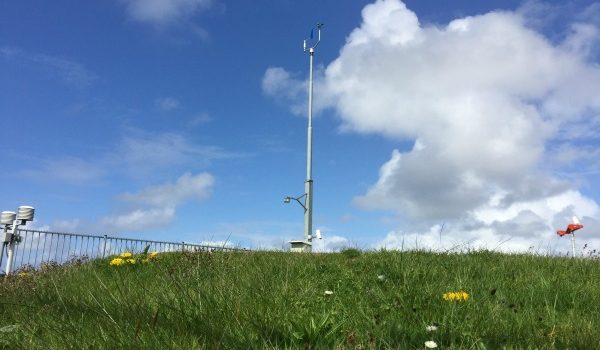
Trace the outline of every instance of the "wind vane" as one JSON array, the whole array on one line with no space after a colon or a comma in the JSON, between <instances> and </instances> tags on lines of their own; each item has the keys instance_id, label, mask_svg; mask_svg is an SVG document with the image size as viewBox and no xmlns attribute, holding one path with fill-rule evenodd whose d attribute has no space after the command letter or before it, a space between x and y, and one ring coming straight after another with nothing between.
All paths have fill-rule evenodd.
<instances>
[{"instance_id":1,"label":"wind vane","mask_svg":"<svg viewBox=\"0 0 600 350\"><path fill-rule=\"evenodd\" d=\"M566 229L564 230L558 230L557 233L560 237L562 237L569 234L571 235L572 251L572 257L575 257L575 231L576 231L584 227L576 216L572 216L572 223L568 224Z\"/></svg>"}]
</instances>

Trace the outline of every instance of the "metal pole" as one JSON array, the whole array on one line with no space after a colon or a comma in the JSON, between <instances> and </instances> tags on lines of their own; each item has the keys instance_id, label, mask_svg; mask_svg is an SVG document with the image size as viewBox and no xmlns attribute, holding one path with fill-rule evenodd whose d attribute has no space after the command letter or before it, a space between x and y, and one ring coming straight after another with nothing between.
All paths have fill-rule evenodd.
<instances>
[{"instance_id":1,"label":"metal pole","mask_svg":"<svg viewBox=\"0 0 600 350\"><path fill-rule=\"evenodd\" d=\"M306 203L304 232L305 240L307 243L311 241L310 237L312 236L312 216L313 190L312 167L312 111L313 89L313 67L314 49L312 46L309 50L309 91L308 114L307 156L307 171L305 185Z\"/></svg>"},{"instance_id":2,"label":"metal pole","mask_svg":"<svg viewBox=\"0 0 600 350\"><path fill-rule=\"evenodd\" d=\"M572 251L572 258L575 258L575 235L573 231L571 234Z\"/></svg>"},{"instance_id":3,"label":"metal pole","mask_svg":"<svg viewBox=\"0 0 600 350\"><path fill-rule=\"evenodd\" d=\"M313 196L312 160L312 120L313 98L313 64L315 49L320 42L322 23L317 23L316 28L318 37L315 43L313 40L314 27L311 31L310 40L304 39L303 51L309 53L309 71L308 112L307 145L307 164L305 186L305 191L302 196L294 198L304 209L304 241L289 241L292 245L292 251L310 252L312 249L312 236ZM284 197L284 203L289 203L292 197ZM304 196L304 204L299 201ZM309 42L314 45L307 47Z\"/></svg>"},{"instance_id":4,"label":"metal pole","mask_svg":"<svg viewBox=\"0 0 600 350\"><path fill-rule=\"evenodd\" d=\"M4 256L4 253L5 247L7 244L7 242L3 240L5 239L9 229L8 225L5 225L2 229L2 242L0 242L1 247L0 250L0 269L1 267Z\"/></svg>"},{"instance_id":5,"label":"metal pole","mask_svg":"<svg viewBox=\"0 0 600 350\"><path fill-rule=\"evenodd\" d=\"M107 239L107 235L104 235L103 248L102 258L105 258L106 248Z\"/></svg>"},{"instance_id":6,"label":"metal pole","mask_svg":"<svg viewBox=\"0 0 600 350\"><path fill-rule=\"evenodd\" d=\"M6 269L5 274L7 276L11 274L14 260L16 240L16 234L18 226L19 221L15 220L13 223L12 227L8 231L10 235L10 240L8 243L8 252Z\"/></svg>"},{"instance_id":7,"label":"metal pole","mask_svg":"<svg viewBox=\"0 0 600 350\"><path fill-rule=\"evenodd\" d=\"M14 237L14 233L11 234L11 239L8 244L8 252L6 270L5 272L6 276L10 275L12 271L13 262L14 258L14 250L15 246Z\"/></svg>"},{"instance_id":8,"label":"metal pole","mask_svg":"<svg viewBox=\"0 0 600 350\"><path fill-rule=\"evenodd\" d=\"M4 251L6 243L4 242L0 242L1 249L0 250L0 267L2 264L4 253Z\"/></svg>"}]
</instances>

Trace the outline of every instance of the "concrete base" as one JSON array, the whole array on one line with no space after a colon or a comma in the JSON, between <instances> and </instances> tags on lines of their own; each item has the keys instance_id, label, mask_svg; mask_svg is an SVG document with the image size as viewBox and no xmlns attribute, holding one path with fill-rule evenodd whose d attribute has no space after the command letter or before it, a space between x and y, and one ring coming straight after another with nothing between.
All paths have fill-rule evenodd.
<instances>
[{"instance_id":1,"label":"concrete base","mask_svg":"<svg viewBox=\"0 0 600 350\"><path fill-rule=\"evenodd\" d=\"M310 253L312 250L312 244L308 242L298 240L296 241L290 241L288 242L292 245L290 250L291 252Z\"/></svg>"}]
</instances>

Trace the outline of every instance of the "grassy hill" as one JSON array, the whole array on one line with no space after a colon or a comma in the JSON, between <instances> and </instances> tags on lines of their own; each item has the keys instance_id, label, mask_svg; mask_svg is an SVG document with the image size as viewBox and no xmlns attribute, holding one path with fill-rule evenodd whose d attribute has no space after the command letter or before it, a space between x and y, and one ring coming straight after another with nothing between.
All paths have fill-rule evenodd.
<instances>
[{"instance_id":1,"label":"grassy hill","mask_svg":"<svg viewBox=\"0 0 600 350\"><path fill-rule=\"evenodd\" d=\"M135 256L136 263L111 267L109 259L62 267L46 266L45 271L7 278L0 282L0 348L33 349L338 349L424 349L426 341L434 341L440 349L600 349L600 261L591 259L551 258L527 255L504 255L485 251L466 254L439 254L424 252L363 252L349 250L336 254L295 254L275 252L207 253L164 253L144 264L142 256ZM445 300L444 293L466 291L467 300ZM426 326L437 326L437 331L427 331Z\"/></svg>"}]
</instances>

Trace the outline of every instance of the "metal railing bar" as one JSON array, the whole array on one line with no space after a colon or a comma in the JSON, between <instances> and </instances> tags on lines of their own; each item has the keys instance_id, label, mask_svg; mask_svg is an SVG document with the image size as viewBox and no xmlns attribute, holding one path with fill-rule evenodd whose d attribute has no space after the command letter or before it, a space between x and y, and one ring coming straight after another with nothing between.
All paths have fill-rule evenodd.
<instances>
[{"instance_id":1,"label":"metal railing bar","mask_svg":"<svg viewBox=\"0 0 600 350\"><path fill-rule=\"evenodd\" d=\"M97 235L91 235L75 233L70 233L54 232L31 230L25 229L21 229L17 231L24 232L22 231L32 232L36 232L50 234L54 235L55 234L65 236L72 236L102 238L105 236ZM148 240L132 238L127 238L111 236L106 236L107 239L126 240L132 242L155 243L161 243L171 245L175 243L173 242L154 240ZM184 243L187 245L209 248L216 248L222 250L242 250L242 249L227 247L222 247L205 245L189 243Z\"/></svg>"},{"instance_id":2,"label":"metal railing bar","mask_svg":"<svg viewBox=\"0 0 600 350\"><path fill-rule=\"evenodd\" d=\"M90 238L86 239L86 244L85 255L89 254L88 253L88 251L90 239L88 239Z\"/></svg>"},{"instance_id":3,"label":"metal railing bar","mask_svg":"<svg viewBox=\"0 0 600 350\"><path fill-rule=\"evenodd\" d=\"M50 242L51 240L50 250L51 248L50 254L51 256L52 250L52 245L55 244L56 246L54 249L54 258L50 261L55 261L57 260L58 244L58 240L55 240L55 236L53 233L51 236Z\"/></svg>"},{"instance_id":4,"label":"metal railing bar","mask_svg":"<svg viewBox=\"0 0 600 350\"><path fill-rule=\"evenodd\" d=\"M58 257L60 262L62 263L64 261L65 253L65 242L67 237L63 237L63 243L60 249L60 256Z\"/></svg>"},{"instance_id":5,"label":"metal railing bar","mask_svg":"<svg viewBox=\"0 0 600 350\"><path fill-rule=\"evenodd\" d=\"M51 262L61 264L80 257L91 259L117 254L124 251L141 252L148 246L148 251L167 252L188 252L221 251L227 252L234 251L244 251L248 249L220 246L214 246L181 242L174 242L155 240L150 240L108 236L89 235L74 233L64 233L25 229L21 229L16 232L21 236L20 241L14 248L14 262L13 271L17 271L21 268L30 265L37 268L47 262ZM0 268L5 259L3 255L0 259Z\"/></svg>"},{"instance_id":6,"label":"metal railing bar","mask_svg":"<svg viewBox=\"0 0 600 350\"><path fill-rule=\"evenodd\" d=\"M23 248L22 244L24 241L23 237L20 238L22 239L21 243L20 243L15 245L14 252L14 258L13 260L15 263L13 266L13 271L16 271L17 269L15 267L23 264L23 254L21 254L22 246ZM17 262L20 257L20 264L18 264L15 262Z\"/></svg>"},{"instance_id":7,"label":"metal railing bar","mask_svg":"<svg viewBox=\"0 0 600 350\"><path fill-rule=\"evenodd\" d=\"M31 256L33 248L34 239L33 237L35 232L32 232L31 235L30 241L31 241L29 245L28 260L28 264L31 264Z\"/></svg>"},{"instance_id":8,"label":"metal railing bar","mask_svg":"<svg viewBox=\"0 0 600 350\"><path fill-rule=\"evenodd\" d=\"M66 260L68 261L69 259L71 246L72 240L72 236L69 236L69 242L67 248L67 253Z\"/></svg>"}]
</instances>

